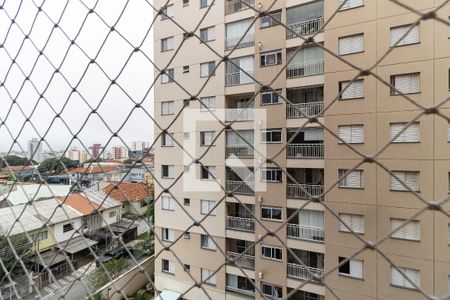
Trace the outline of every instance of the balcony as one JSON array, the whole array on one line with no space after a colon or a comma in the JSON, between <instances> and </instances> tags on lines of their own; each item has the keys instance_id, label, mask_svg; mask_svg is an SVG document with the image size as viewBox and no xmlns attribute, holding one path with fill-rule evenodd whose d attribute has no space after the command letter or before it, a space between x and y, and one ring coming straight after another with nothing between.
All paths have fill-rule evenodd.
<instances>
[{"instance_id":1,"label":"balcony","mask_svg":"<svg viewBox=\"0 0 450 300\"><path fill-rule=\"evenodd\" d=\"M288 181L286 188L287 196L288 198L301 199L309 199L313 197L322 195L324 190L323 182L324 178L324 169L320 168L288 168L287 171L289 174ZM289 177L292 177L295 181L291 180Z\"/></svg>"},{"instance_id":2,"label":"balcony","mask_svg":"<svg viewBox=\"0 0 450 300\"><path fill-rule=\"evenodd\" d=\"M227 284L226 289L228 291L233 292L244 295L245 296L254 297L255 295L254 291L250 289L241 289L243 288L228 286Z\"/></svg>"},{"instance_id":3,"label":"balcony","mask_svg":"<svg viewBox=\"0 0 450 300\"><path fill-rule=\"evenodd\" d=\"M253 121L254 119L254 111L253 107L250 107L246 108L229 108L226 110L225 117L226 122L243 121Z\"/></svg>"},{"instance_id":4,"label":"balcony","mask_svg":"<svg viewBox=\"0 0 450 300\"><path fill-rule=\"evenodd\" d=\"M228 229L241 230L241 231L254 232L254 223L255 223L254 219L250 218L237 217L231 216L227 216L226 222L226 226Z\"/></svg>"},{"instance_id":5,"label":"balcony","mask_svg":"<svg viewBox=\"0 0 450 300\"><path fill-rule=\"evenodd\" d=\"M234 48L241 48L253 46L255 41L255 37L253 32L248 32L246 33L245 31L240 34L236 36L231 37L227 37L225 41L225 46L226 50L230 50ZM246 35L243 37L244 33Z\"/></svg>"},{"instance_id":6,"label":"balcony","mask_svg":"<svg viewBox=\"0 0 450 300\"><path fill-rule=\"evenodd\" d=\"M324 187L323 185L305 184L287 184L287 197L291 198L300 199L308 199L313 196L318 196L322 194L323 194Z\"/></svg>"},{"instance_id":7,"label":"balcony","mask_svg":"<svg viewBox=\"0 0 450 300\"><path fill-rule=\"evenodd\" d=\"M254 269L255 265L255 258L253 255L243 254L235 252L227 251L227 254L229 258L234 260L234 264L239 266L243 268L252 269Z\"/></svg>"},{"instance_id":8,"label":"balcony","mask_svg":"<svg viewBox=\"0 0 450 300\"><path fill-rule=\"evenodd\" d=\"M226 185L227 191L238 194L250 195L254 195L254 182L230 180L226 180Z\"/></svg>"},{"instance_id":9,"label":"balcony","mask_svg":"<svg viewBox=\"0 0 450 300\"><path fill-rule=\"evenodd\" d=\"M323 276L324 270L324 269L315 268L301 265L293 263L288 263L287 266L287 273L288 277L290 277L303 280L314 280L315 275L319 277Z\"/></svg>"},{"instance_id":10,"label":"balcony","mask_svg":"<svg viewBox=\"0 0 450 300\"><path fill-rule=\"evenodd\" d=\"M251 6L253 7L255 3L255 0L233 0L229 1L226 1L225 4L225 14L229 14L237 12L243 10L248 9L250 5Z\"/></svg>"},{"instance_id":11,"label":"balcony","mask_svg":"<svg viewBox=\"0 0 450 300\"><path fill-rule=\"evenodd\" d=\"M311 117L319 115L324 109L324 102L322 101L317 101L319 102L299 103L291 104L287 104L286 109L286 114L287 118L298 118Z\"/></svg>"},{"instance_id":12,"label":"balcony","mask_svg":"<svg viewBox=\"0 0 450 300\"><path fill-rule=\"evenodd\" d=\"M287 226L287 236L290 238L310 241L323 243L324 241L324 228L322 227L311 226L295 224L288 223Z\"/></svg>"},{"instance_id":13,"label":"balcony","mask_svg":"<svg viewBox=\"0 0 450 300\"><path fill-rule=\"evenodd\" d=\"M229 157L248 158L252 158L254 155L254 149L250 146L246 144L242 145L227 145L226 148L226 156Z\"/></svg>"},{"instance_id":14,"label":"balcony","mask_svg":"<svg viewBox=\"0 0 450 300\"><path fill-rule=\"evenodd\" d=\"M288 144L287 147L287 158L323 158L324 156L324 144L322 143L320 144Z\"/></svg>"},{"instance_id":15,"label":"balcony","mask_svg":"<svg viewBox=\"0 0 450 300\"><path fill-rule=\"evenodd\" d=\"M246 71L246 73L242 72L238 72L228 73L225 76L225 83L227 87L248 84L255 82L253 80L254 72L252 71Z\"/></svg>"},{"instance_id":16,"label":"balcony","mask_svg":"<svg viewBox=\"0 0 450 300\"><path fill-rule=\"evenodd\" d=\"M286 74L287 78L296 78L323 74L324 70L324 63L323 59L319 59L321 60L314 60L297 63L289 64L286 69Z\"/></svg>"},{"instance_id":17,"label":"balcony","mask_svg":"<svg viewBox=\"0 0 450 300\"><path fill-rule=\"evenodd\" d=\"M322 16L315 19L308 20L287 25L290 30L286 29L286 38L288 39L297 37L297 35L306 36L314 34L322 30L322 28L324 24L324 20L323 16ZM295 32L296 34L293 33Z\"/></svg>"}]
</instances>

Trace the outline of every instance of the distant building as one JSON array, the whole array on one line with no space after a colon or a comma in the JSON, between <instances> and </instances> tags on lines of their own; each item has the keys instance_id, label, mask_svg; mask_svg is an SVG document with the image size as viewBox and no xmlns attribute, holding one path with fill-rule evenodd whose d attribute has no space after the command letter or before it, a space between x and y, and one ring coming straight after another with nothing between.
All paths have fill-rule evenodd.
<instances>
[{"instance_id":1,"label":"distant building","mask_svg":"<svg viewBox=\"0 0 450 300\"><path fill-rule=\"evenodd\" d=\"M5 167L0 169L0 175L4 175L7 176L12 175L16 177L18 179L22 181L28 181L32 179L33 177L37 175L37 166L8 166L10 167Z\"/></svg>"},{"instance_id":2,"label":"distant building","mask_svg":"<svg viewBox=\"0 0 450 300\"><path fill-rule=\"evenodd\" d=\"M66 155L70 160L77 161L80 163L81 163L81 151L79 149L75 148L71 149L73 150L68 151L67 155Z\"/></svg>"},{"instance_id":3,"label":"distant building","mask_svg":"<svg viewBox=\"0 0 450 300\"><path fill-rule=\"evenodd\" d=\"M124 159L128 158L128 153L126 147L113 147L112 150L112 158L115 159Z\"/></svg>"},{"instance_id":4,"label":"distant building","mask_svg":"<svg viewBox=\"0 0 450 300\"><path fill-rule=\"evenodd\" d=\"M93 144L93 145L89 147L90 153L93 159L98 158L100 154L103 149L103 148L101 144Z\"/></svg>"},{"instance_id":5,"label":"distant building","mask_svg":"<svg viewBox=\"0 0 450 300\"><path fill-rule=\"evenodd\" d=\"M106 183L119 180L119 171L117 167L111 166L90 166L92 167L80 168L76 168L69 170L69 172L73 185L77 182L79 187L87 187L89 188L97 186L98 189Z\"/></svg>"},{"instance_id":6,"label":"distant building","mask_svg":"<svg viewBox=\"0 0 450 300\"><path fill-rule=\"evenodd\" d=\"M39 163L43 161L42 154L42 145L39 140L40 139L34 138L28 142L28 153L27 158L28 158L35 161Z\"/></svg>"}]
</instances>

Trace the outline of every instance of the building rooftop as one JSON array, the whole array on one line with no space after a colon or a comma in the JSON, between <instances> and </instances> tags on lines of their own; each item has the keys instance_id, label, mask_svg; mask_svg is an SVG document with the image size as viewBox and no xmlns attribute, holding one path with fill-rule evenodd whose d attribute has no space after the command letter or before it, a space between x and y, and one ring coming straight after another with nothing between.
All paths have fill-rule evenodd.
<instances>
[{"instance_id":1,"label":"building rooftop","mask_svg":"<svg viewBox=\"0 0 450 300\"><path fill-rule=\"evenodd\" d=\"M90 166L92 167L88 167L84 168L85 167L76 168L69 170L69 173L77 173L94 174L117 171L117 168L113 166Z\"/></svg>"},{"instance_id":2,"label":"building rooftop","mask_svg":"<svg viewBox=\"0 0 450 300\"><path fill-rule=\"evenodd\" d=\"M80 213L84 215L88 215L92 214L96 210L100 211L104 210L104 208L97 204L91 201L86 197L80 194L71 194L67 196L58 197L58 200L62 203L69 206L74 209Z\"/></svg>"},{"instance_id":3,"label":"building rooftop","mask_svg":"<svg viewBox=\"0 0 450 300\"><path fill-rule=\"evenodd\" d=\"M140 201L145 199L149 197L150 191L149 187L142 183L127 183L121 182L123 183L113 183L106 186L103 190L104 193L107 194L109 193L110 197L118 201L123 202L129 201L131 202Z\"/></svg>"},{"instance_id":4,"label":"building rooftop","mask_svg":"<svg viewBox=\"0 0 450 300\"><path fill-rule=\"evenodd\" d=\"M54 185L44 184L15 184L16 190L10 192L8 196L7 194L0 195L0 200L7 199L12 205L16 205L28 203L31 200L37 200L41 198L46 198L64 196L68 195L70 192L71 186L58 184Z\"/></svg>"}]
</instances>

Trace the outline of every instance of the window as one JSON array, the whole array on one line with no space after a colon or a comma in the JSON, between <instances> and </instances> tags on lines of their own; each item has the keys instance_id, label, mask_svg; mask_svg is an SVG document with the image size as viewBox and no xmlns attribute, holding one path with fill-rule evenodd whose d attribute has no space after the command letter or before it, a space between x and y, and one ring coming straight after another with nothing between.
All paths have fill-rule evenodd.
<instances>
[{"instance_id":1,"label":"window","mask_svg":"<svg viewBox=\"0 0 450 300\"><path fill-rule=\"evenodd\" d=\"M171 147L175 146L173 144L173 140L172 135L168 133L164 133L163 135L162 133L162 146L167 147Z\"/></svg>"},{"instance_id":2,"label":"window","mask_svg":"<svg viewBox=\"0 0 450 300\"><path fill-rule=\"evenodd\" d=\"M421 271L402 267L397 268L400 270L398 270L393 266L391 266L391 285L398 287L413 289L417 289L410 283L412 282L418 287L420 287L420 272Z\"/></svg>"},{"instance_id":3,"label":"window","mask_svg":"<svg viewBox=\"0 0 450 300\"><path fill-rule=\"evenodd\" d=\"M410 221L408 222L400 228L401 225L407 220L403 219L395 219L393 218L390 220L391 224L391 232L395 231L393 230L397 230L397 231L391 234L391 238L409 240L413 240L418 241L420 238L420 222L415 220Z\"/></svg>"},{"instance_id":4,"label":"window","mask_svg":"<svg viewBox=\"0 0 450 300\"><path fill-rule=\"evenodd\" d=\"M225 45L227 51L235 47L238 48L253 46L254 44L254 33L255 31L253 23L253 19L246 19L226 24L226 38Z\"/></svg>"},{"instance_id":5,"label":"window","mask_svg":"<svg viewBox=\"0 0 450 300\"><path fill-rule=\"evenodd\" d=\"M201 238L201 248L212 250L216 250L216 245L211 237L207 235L203 235L202 233Z\"/></svg>"},{"instance_id":6,"label":"window","mask_svg":"<svg viewBox=\"0 0 450 300\"><path fill-rule=\"evenodd\" d=\"M183 6L189 6L189 0L183 0Z\"/></svg>"},{"instance_id":7,"label":"window","mask_svg":"<svg viewBox=\"0 0 450 300\"><path fill-rule=\"evenodd\" d=\"M274 246L264 245L262 245L261 248L262 254L262 258L274 260L282 260L282 248Z\"/></svg>"},{"instance_id":8,"label":"window","mask_svg":"<svg viewBox=\"0 0 450 300\"><path fill-rule=\"evenodd\" d=\"M185 206L190 206L190 198L184 198L183 202Z\"/></svg>"},{"instance_id":9,"label":"window","mask_svg":"<svg viewBox=\"0 0 450 300\"><path fill-rule=\"evenodd\" d=\"M279 99L279 94L281 94L281 90L277 90L273 91L271 90L267 90L265 91L261 91L261 104L265 105L266 104L274 104L281 103Z\"/></svg>"},{"instance_id":10,"label":"window","mask_svg":"<svg viewBox=\"0 0 450 300\"><path fill-rule=\"evenodd\" d=\"M210 6L212 4L213 0L200 0L200 8L204 8Z\"/></svg>"},{"instance_id":11,"label":"window","mask_svg":"<svg viewBox=\"0 0 450 300\"><path fill-rule=\"evenodd\" d=\"M356 80L353 82L345 81L339 82L339 87L340 99L344 100L349 99L354 99L363 98L364 96L364 81L362 80Z\"/></svg>"},{"instance_id":12,"label":"window","mask_svg":"<svg viewBox=\"0 0 450 300\"><path fill-rule=\"evenodd\" d=\"M171 261L164 259L162 259L162 271L168 273L174 274L175 272L175 263Z\"/></svg>"},{"instance_id":13,"label":"window","mask_svg":"<svg viewBox=\"0 0 450 300\"><path fill-rule=\"evenodd\" d=\"M392 47L397 46L401 46L415 44L420 42L420 30L419 25L415 25L410 31L411 24L406 25L397 27L394 27L390 29L390 46Z\"/></svg>"},{"instance_id":14,"label":"window","mask_svg":"<svg viewBox=\"0 0 450 300\"><path fill-rule=\"evenodd\" d=\"M274 300L283 299L282 288L282 287L277 286L267 283L262 282L261 285L261 292L270 299L276 299Z\"/></svg>"},{"instance_id":15,"label":"window","mask_svg":"<svg viewBox=\"0 0 450 300\"><path fill-rule=\"evenodd\" d=\"M216 204L216 202L211 200L201 200L201 214L205 215L208 214L212 216L216 215L215 214L215 212L213 210Z\"/></svg>"},{"instance_id":16,"label":"window","mask_svg":"<svg viewBox=\"0 0 450 300\"><path fill-rule=\"evenodd\" d=\"M116 211L113 211L109 212L109 218L114 218L116 215Z\"/></svg>"},{"instance_id":17,"label":"window","mask_svg":"<svg viewBox=\"0 0 450 300\"><path fill-rule=\"evenodd\" d=\"M63 233L64 233L74 230L74 224L72 223L66 223L68 224L64 224L63 227Z\"/></svg>"},{"instance_id":18,"label":"window","mask_svg":"<svg viewBox=\"0 0 450 300\"><path fill-rule=\"evenodd\" d=\"M346 225L350 228L356 233L360 233L360 234L364 233L364 219L362 215L348 214L339 214L339 218L343 221L341 221L339 227L339 231L344 232L352 232L344 225Z\"/></svg>"},{"instance_id":19,"label":"window","mask_svg":"<svg viewBox=\"0 0 450 300\"><path fill-rule=\"evenodd\" d=\"M358 34L356 35L348 36L339 38L338 40L339 46L339 55L344 55L362 52L364 51L364 35L362 34Z\"/></svg>"},{"instance_id":20,"label":"window","mask_svg":"<svg viewBox=\"0 0 450 300\"><path fill-rule=\"evenodd\" d=\"M360 144L364 143L364 129L363 125L342 125L344 126L339 126L339 136L341 140L339 140L339 143L344 143L341 141L343 141L350 144Z\"/></svg>"},{"instance_id":21,"label":"window","mask_svg":"<svg viewBox=\"0 0 450 300\"><path fill-rule=\"evenodd\" d=\"M448 245L450 245L450 223L448 226Z\"/></svg>"},{"instance_id":22,"label":"window","mask_svg":"<svg viewBox=\"0 0 450 300\"><path fill-rule=\"evenodd\" d=\"M394 139L393 142L396 143L400 143L419 142L419 130L420 128L419 123L413 123L408 126L403 132L401 132L405 127L408 123L391 123L390 126L389 130L390 140ZM400 133L399 137L396 135Z\"/></svg>"},{"instance_id":23,"label":"window","mask_svg":"<svg viewBox=\"0 0 450 300\"><path fill-rule=\"evenodd\" d=\"M281 11L275 11L277 12L272 12L265 16L262 16L260 22L260 26L261 28L265 28L278 25L281 23Z\"/></svg>"},{"instance_id":24,"label":"window","mask_svg":"<svg viewBox=\"0 0 450 300\"><path fill-rule=\"evenodd\" d=\"M340 11L349 9L363 6L364 4L364 0L339 0L339 5L340 9L339 9Z\"/></svg>"},{"instance_id":25,"label":"window","mask_svg":"<svg viewBox=\"0 0 450 300\"><path fill-rule=\"evenodd\" d=\"M205 269L202 268L201 271L201 278L202 282L207 283L212 285L216 285L216 275L213 270Z\"/></svg>"},{"instance_id":26,"label":"window","mask_svg":"<svg viewBox=\"0 0 450 300\"><path fill-rule=\"evenodd\" d=\"M190 66L188 65L184 66L183 67L183 73L189 73L190 71Z\"/></svg>"},{"instance_id":27,"label":"window","mask_svg":"<svg viewBox=\"0 0 450 300\"><path fill-rule=\"evenodd\" d=\"M216 167L212 166L201 166L201 179L204 180L214 180L216 176Z\"/></svg>"},{"instance_id":28,"label":"window","mask_svg":"<svg viewBox=\"0 0 450 300\"><path fill-rule=\"evenodd\" d=\"M162 9L161 20L165 20L169 18L173 17L173 5L170 5L166 6L166 7Z\"/></svg>"},{"instance_id":29,"label":"window","mask_svg":"<svg viewBox=\"0 0 450 300\"><path fill-rule=\"evenodd\" d=\"M184 269L186 272L190 272L191 268L192 267L188 264L184 264Z\"/></svg>"},{"instance_id":30,"label":"window","mask_svg":"<svg viewBox=\"0 0 450 300\"><path fill-rule=\"evenodd\" d=\"M206 62L208 63L204 63L200 64L200 77L216 76L215 75L215 62Z\"/></svg>"},{"instance_id":31,"label":"window","mask_svg":"<svg viewBox=\"0 0 450 300\"><path fill-rule=\"evenodd\" d=\"M282 208L278 207L261 207L261 217L262 219L277 220L281 221L282 219Z\"/></svg>"},{"instance_id":32,"label":"window","mask_svg":"<svg viewBox=\"0 0 450 300\"><path fill-rule=\"evenodd\" d=\"M393 174L398 177L401 181L401 182L397 180L394 176L391 175L390 184L390 189L394 191L408 191L408 190L404 185L408 187L413 191L419 191L420 189L420 172L416 171L393 171Z\"/></svg>"},{"instance_id":33,"label":"window","mask_svg":"<svg viewBox=\"0 0 450 300\"><path fill-rule=\"evenodd\" d=\"M172 165L162 165L162 178L174 178L175 174L175 167Z\"/></svg>"},{"instance_id":34,"label":"window","mask_svg":"<svg viewBox=\"0 0 450 300\"><path fill-rule=\"evenodd\" d=\"M265 130L261 131L261 142L264 143L281 143L281 129L274 129L272 130Z\"/></svg>"},{"instance_id":35,"label":"window","mask_svg":"<svg viewBox=\"0 0 450 300\"><path fill-rule=\"evenodd\" d=\"M213 131L203 131L205 132L200 132L200 144L203 146L207 146L211 145L215 137L215 132Z\"/></svg>"},{"instance_id":36,"label":"window","mask_svg":"<svg viewBox=\"0 0 450 300\"><path fill-rule=\"evenodd\" d=\"M339 172L339 178L341 178L339 183L339 187L350 188L363 188L363 171L361 170L354 170L350 172L348 171L350 170L340 169Z\"/></svg>"},{"instance_id":37,"label":"window","mask_svg":"<svg viewBox=\"0 0 450 300\"><path fill-rule=\"evenodd\" d=\"M162 196L162 209L165 210L175 210L175 201L172 197L168 196Z\"/></svg>"},{"instance_id":38,"label":"window","mask_svg":"<svg viewBox=\"0 0 450 300\"><path fill-rule=\"evenodd\" d=\"M174 101L164 101L166 102L161 102L161 115L173 115L174 113Z\"/></svg>"},{"instance_id":39,"label":"window","mask_svg":"<svg viewBox=\"0 0 450 300\"><path fill-rule=\"evenodd\" d=\"M361 279L363 278L363 260L351 259L339 266L339 274L341 275L348 276ZM339 264L340 264L347 259L344 257L339 257Z\"/></svg>"},{"instance_id":40,"label":"window","mask_svg":"<svg viewBox=\"0 0 450 300\"><path fill-rule=\"evenodd\" d=\"M200 29L200 37L203 42L207 42L215 40L215 27L213 26L209 27Z\"/></svg>"},{"instance_id":41,"label":"window","mask_svg":"<svg viewBox=\"0 0 450 300\"><path fill-rule=\"evenodd\" d=\"M174 38L172 37L167 37L169 38L165 38L161 39L161 52L172 50L173 50L173 48Z\"/></svg>"},{"instance_id":42,"label":"window","mask_svg":"<svg viewBox=\"0 0 450 300\"><path fill-rule=\"evenodd\" d=\"M174 241L175 239L174 234L174 230L172 229L166 228L162 228L162 240L165 241Z\"/></svg>"},{"instance_id":43,"label":"window","mask_svg":"<svg viewBox=\"0 0 450 300\"><path fill-rule=\"evenodd\" d=\"M166 83L174 82L174 69L172 68L170 69L166 69L164 73L164 74L161 75L161 83L165 84Z\"/></svg>"},{"instance_id":44,"label":"window","mask_svg":"<svg viewBox=\"0 0 450 300\"><path fill-rule=\"evenodd\" d=\"M190 136L190 133L188 132L184 132L183 135L183 139L185 140L189 140Z\"/></svg>"},{"instance_id":45,"label":"window","mask_svg":"<svg viewBox=\"0 0 450 300\"><path fill-rule=\"evenodd\" d=\"M143 200L138 203L140 203L140 207L142 208L148 206L148 202L145 200Z\"/></svg>"},{"instance_id":46,"label":"window","mask_svg":"<svg viewBox=\"0 0 450 300\"><path fill-rule=\"evenodd\" d=\"M274 65L281 64L282 62L282 60L281 51L274 51L270 52L267 52L260 54L260 61L261 67Z\"/></svg>"},{"instance_id":47,"label":"window","mask_svg":"<svg viewBox=\"0 0 450 300\"><path fill-rule=\"evenodd\" d=\"M268 182L282 182L282 171L281 169L269 168L265 168L261 169L261 181Z\"/></svg>"},{"instance_id":48,"label":"window","mask_svg":"<svg viewBox=\"0 0 450 300\"><path fill-rule=\"evenodd\" d=\"M190 232L186 231L183 233L183 238L187 240L189 240L191 236Z\"/></svg>"},{"instance_id":49,"label":"window","mask_svg":"<svg viewBox=\"0 0 450 300\"><path fill-rule=\"evenodd\" d=\"M215 97L204 97L200 98L201 102L201 111L208 111L208 109L212 110L216 108L216 104Z\"/></svg>"},{"instance_id":50,"label":"window","mask_svg":"<svg viewBox=\"0 0 450 300\"><path fill-rule=\"evenodd\" d=\"M38 242L44 240L46 240L48 237L48 231L41 231L39 232L31 235L31 240L34 242Z\"/></svg>"},{"instance_id":51,"label":"window","mask_svg":"<svg viewBox=\"0 0 450 300\"><path fill-rule=\"evenodd\" d=\"M391 86L395 88L391 88L391 95L408 94L419 93L420 91L420 74L418 73L411 73L413 74L392 75L390 81Z\"/></svg>"}]
</instances>

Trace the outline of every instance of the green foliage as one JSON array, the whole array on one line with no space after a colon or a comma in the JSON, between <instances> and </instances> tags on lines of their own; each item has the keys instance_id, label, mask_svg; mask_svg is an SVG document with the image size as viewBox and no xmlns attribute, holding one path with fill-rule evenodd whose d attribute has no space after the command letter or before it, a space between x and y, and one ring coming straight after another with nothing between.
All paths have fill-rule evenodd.
<instances>
[{"instance_id":1,"label":"green foliage","mask_svg":"<svg viewBox=\"0 0 450 300\"><path fill-rule=\"evenodd\" d=\"M132 165L135 161L134 159L130 158L125 160L124 159L124 164L128 165Z\"/></svg>"},{"instance_id":2,"label":"green foliage","mask_svg":"<svg viewBox=\"0 0 450 300\"><path fill-rule=\"evenodd\" d=\"M139 241L136 246L136 250L143 256L149 256L153 254L154 254L154 234L153 229L149 231L144 233L139 237Z\"/></svg>"},{"instance_id":3,"label":"green foliage","mask_svg":"<svg viewBox=\"0 0 450 300\"><path fill-rule=\"evenodd\" d=\"M0 168L4 168L8 165L11 166L20 166L36 164L35 160L27 164L28 160L28 158L18 156L14 155L9 155L4 157L2 158L4 159L0 159ZM8 163L8 164L5 163L5 161Z\"/></svg>"},{"instance_id":4,"label":"green foliage","mask_svg":"<svg viewBox=\"0 0 450 300\"><path fill-rule=\"evenodd\" d=\"M77 162L73 161L68 158L64 157L60 157L62 158L50 158L44 161L39 165L38 170L41 174L44 173L54 172L59 173L63 172L65 170L64 166L68 169L73 168L78 166Z\"/></svg>"},{"instance_id":5,"label":"green foliage","mask_svg":"<svg viewBox=\"0 0 450 300\"><path fill-rule=\"evenodd\" d=\"M0 264L0 279L4 277L6 271L11 272L11 277L19 276L23 274L22 265L18 264L18 260L13 251L13 247L17 255L23 262L27 263L32 255L31 246L28 239L25 234L22 234L9 237L10 244L7 238L3 236L0 239L0 258L5 266L6 270Z\"/></svg>"},{"instance_id":6,"label":"green foliage","mask_svg":"<svg viewBox=\"0 0 450 300\"><path fill-rule=\"evenodd\" d=\"M89 281L93 288L97 290L101 288L110 282L108 275L113 279L117 278L121 274L130 267L130 261L126 258L118 258L120 259L115 259L107 262L103 264L107 271L106 273L101 266L89 276Z\"/></svg>"}]
</instances>

